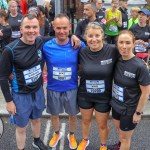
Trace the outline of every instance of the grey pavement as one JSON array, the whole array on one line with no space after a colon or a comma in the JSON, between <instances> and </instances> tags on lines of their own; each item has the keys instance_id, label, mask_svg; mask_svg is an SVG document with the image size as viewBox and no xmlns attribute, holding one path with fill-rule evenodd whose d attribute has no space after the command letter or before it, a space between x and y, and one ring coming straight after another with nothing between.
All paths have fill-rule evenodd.
<instances>
[{"instance_id":1,"label":"grey pavement","mask_svg":"<svg viewBox=\"0 0 150 150\"><path fill-rule=\"evenodd\" d=\"M5 100L1 91L1 88L0 90L0 115L3 116L8 115L8 113L6 109L6 104ZM150 100L148 100L145 105L144 110L143 118L144 117L150 117ZM43 117L46 117L50 115L46 113L46 111L43 112ZM44 85L44 90L46 94L46 85ZM66 115L68 114L63 113L65 114L61 114L65 116Z\"/></svg>"}]
</instances>

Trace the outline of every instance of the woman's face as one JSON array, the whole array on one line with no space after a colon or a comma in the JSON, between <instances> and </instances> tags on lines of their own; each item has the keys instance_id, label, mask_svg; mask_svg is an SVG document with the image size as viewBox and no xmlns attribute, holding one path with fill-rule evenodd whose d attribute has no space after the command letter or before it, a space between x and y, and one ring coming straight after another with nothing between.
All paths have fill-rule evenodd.
<instances>
[{"instance_id":1,"label":"woman's face","mask_svg":"<svg viewBox=\"0 0 150 150\"><path fill-rule=\"evenodd\" d=\"M87 43L90 48L92 51L96 51L100 50L101 46L103 42L103 36L100 29L98 28L91 28L87 29L86 33L86 37Z\"/></svg>"},{"instance_id":2,"label":"woman's face","mask_svg":"<svg viewBox=\"0 0 150 150\"><path fill-rule=\"evenodd\" d=\"M133 10L132 12L131 10L131 17L133 18L137 18L138 16L138 11Z\"/></svg>"},{"instance_id":3,"label":"woman's face","mask_svg":"<svg viewBox=\"0 0 150 150\"><path fill-rule=\"evenodd\" d=\"M12 14L17 14L17 8L18 10L17 5L16 3L12 3L9 9Z\"/></svg>"},{"instance_id":4,"label":"woman's face","mask_svg":"<svg viewBox=\"0 0 150 150\"><path fill-rule=\"evenodd\" d=\"M131 58L129 57L133 54L134 44L133 39L131 35L127 33L126 33L119 35L117 43L119 52L123 58Z\"/></svg>"}]
</instances>

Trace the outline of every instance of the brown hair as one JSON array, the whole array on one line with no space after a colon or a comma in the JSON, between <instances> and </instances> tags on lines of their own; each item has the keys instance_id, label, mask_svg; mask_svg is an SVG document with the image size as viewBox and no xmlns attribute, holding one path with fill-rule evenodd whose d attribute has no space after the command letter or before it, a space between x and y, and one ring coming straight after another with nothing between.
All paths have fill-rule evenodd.
<instances>
[{"instance_id":1,"label":"brown hair","mask_svg":"<svg viewBox=\"0 0 150 150\"><path fill-rule=\"evenodd\" d=\"M0 10L0 17L4 17L6 23L7 21L8 23L8 15L5 10L1 9Z\"/></svg>"},{"instance_id":2,"label":"brown hair","mask_svg":"<svg viewBox=\"0 0 150 150\"><path fill-rule=\"evenodd\" d=\"M133 43L135 42L135 37L133 33L131 31L127 30L124 30L120 31L117 37L117 43L118 41L119 36L123 34L127 34L131 36Z\"/></svg>"}]
</instances>

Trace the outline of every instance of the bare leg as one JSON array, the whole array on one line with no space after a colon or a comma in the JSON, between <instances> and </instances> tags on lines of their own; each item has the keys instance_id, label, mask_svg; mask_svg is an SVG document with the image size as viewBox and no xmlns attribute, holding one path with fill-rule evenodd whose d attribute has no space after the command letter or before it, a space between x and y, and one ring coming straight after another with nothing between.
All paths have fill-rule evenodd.
<instances>
[{"instance_id":1,"label":"bare leg","mask_svg":"<svg viewBox=\"0 0 150 150\"><path fill-rule=\"evenodd\" d=\"M24 149L26 140L26 130L27 126L23 128L21 128L18 126L16 126L16 140L18 149L20 150Z\"/></svg>"},{"instance_id":2,"label":"bare leg","mask_svg":"<svg viewBox=\"0 0 150 150\"><path fill-rule=\"evenodd\" d=\"M69 131L71 132L75 132L77 123L77 117L72 115L71 115L69 117Z\"/></svg>"},{"instance_id":3,"label":"bare leg","mask_svg":"<svg viewBox=\"0 0 150 150\"><path fill-rule=\"evenodd\" d=\"M41 123L41 119L35 119L31 120L32 133L34 138L39 138L40 137Z\"/></svg>"},{"instance_id":4,"label":"bare leg","mask_svg":"<svg viewBox=\"0 0 150 150\"><path fill-rule=\"evenodd\" d=\"M59 124L60 120L59 122L59 116L57 115L58 116L52 115L51 116L51 120L54 131L59 131L60 127L59 126L60 122Z\"/></svg>"},{"instance_id":5,"label":"bare leg","mask_svg":"<svg viewBox=\"0 0 150 150\"><path fill-rule=\"evenodd\" d=\"M82 117L82 135L84 139L87 139L89 135L92 121L93 111L94 109L93 108L89 109L84 109L80 108L80 110Z\"/></svg>"},{"instance_id":6,"label":"bare leg","mask_svg":"<svg viewBox=\"0 0 150 150\"><path fill-rule=\"evenodd\" d=\"M102 144L106 144L108 138L109 130L107 122L108 122L109 112L103 113L102 113L95 111L96 122L97 122L99 133L101 141Z\"/></svg>"}]
</instances>

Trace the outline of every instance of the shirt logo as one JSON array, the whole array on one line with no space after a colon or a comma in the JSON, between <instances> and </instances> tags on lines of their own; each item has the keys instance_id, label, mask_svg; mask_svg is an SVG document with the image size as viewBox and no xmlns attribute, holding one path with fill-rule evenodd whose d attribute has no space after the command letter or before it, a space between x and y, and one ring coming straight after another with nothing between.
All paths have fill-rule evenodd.
<instances>
[{"instance_id":1,"label":"shirt logo","mask_svg":"<svg viewBox=\"0 0 150 150\"><path fill-rule=\"evenodd\" d=\"M149 32L144 32L146 33L144 34L149 36L150 34Z\"/></svg>"},{"instance_id":2,"label":"shirt logo","mask_svg":"<svg viewBox=\"0 0 150 150\"><path fill-rule=\"evenodd\" d=\"M124 76L126 76L130 78L135 78L135 74L131 73L127 71L124 71Z\"/></svg>"},{"instance_id":3,"label":"shirt logo","mask_svg":"<svg viewBox=\"0 0 150 150\"><path fill-rule=\"evenodd\" d=\"M101 65L107 65L111 63L112 63L112 59L107 59L109 60L105 60L101 61Z\"/></svg>"}]
</instances>

